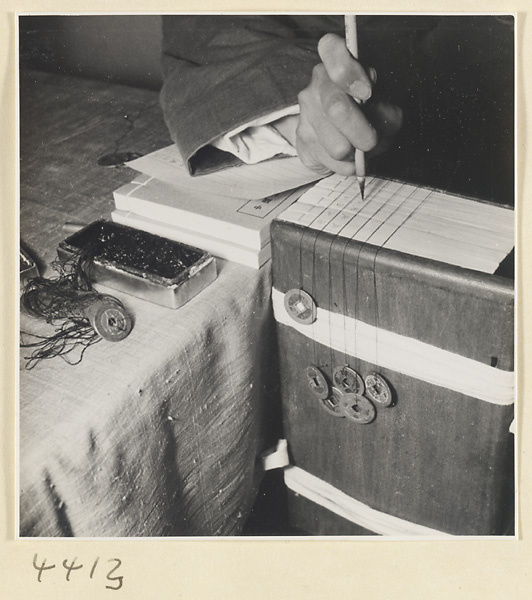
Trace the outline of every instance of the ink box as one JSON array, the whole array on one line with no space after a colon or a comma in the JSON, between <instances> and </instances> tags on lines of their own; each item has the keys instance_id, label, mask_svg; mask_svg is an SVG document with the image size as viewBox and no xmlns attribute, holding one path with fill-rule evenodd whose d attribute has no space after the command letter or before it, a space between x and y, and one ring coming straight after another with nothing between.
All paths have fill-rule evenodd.
<instances>
[{"instance_id":1,"label":"ink box","mask_svg":"<svg viewBox=\"0 0 532 600\"><path fill-rule=\"evenodd\" d=\"M19 249L20 261L20 279L21 281L39 276L39 272L37 266L35 262L27 252L20 245Z\"/></svg>"},{"instance_id":2,"label":"ink box","mask_svg":"<svg viewBox=\"0 0 532 600\"><path fill-rule=\"evenodd\" d=\"M216 279L217 275L216 263L214 257L203 250L165 238L109 221L99 220L86 226L68 237L59 244L57 252L60 260L79 260L88 273L92 282L108 287L169 308L179 308L195 296Z\"/></svg>"}]
</instances>

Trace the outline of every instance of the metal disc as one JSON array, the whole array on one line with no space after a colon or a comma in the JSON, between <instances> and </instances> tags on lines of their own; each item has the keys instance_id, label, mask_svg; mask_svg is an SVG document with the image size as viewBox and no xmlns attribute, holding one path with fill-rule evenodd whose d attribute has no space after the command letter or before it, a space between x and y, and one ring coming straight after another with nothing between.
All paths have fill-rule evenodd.
<instances>
[{"instance_id":1,"label":"metal disc","mask_svg":"<svg viewBox=\"0 0 532 600\"><path fill-rule=\"evenodd\" d=\"M325 400L329 395L329 385L325 376L318 367L311 365L305 368L305 375L309 386L313 394L317 396L321 400Z\"/></svg>"},{"instance_id":2,"label":"metal disc","mask_svg":"<svg viewBox=\"0 0 532 600\"><path fill-rule=\"evenodd\" d=\"M333 384L346 393L363 394L364 392L364 382L361 376L353 369L346 365L345 366L335 367L333 374Z\"/></svg>"},{"instance_id":3,"label":"metal disc","mask_svg":"<svg viewBox=\"0 0 532 600\"><path fill-rule=\"evenodd\" d=\"M366 391L366 395L373 401L383 406L387 407L391 405L393 401L393 396L389 385L383 377L377 373L372 373L365 378Z\"/></svg>"},{"instance_id":4,"label":"metal disc","mask_svg":"<svg viewBox=\"0 0 532 600\"><path fill-rule=\"evenodd\" d=\"M336 388L333 387L329 396L324 399L320 399L320 405L331 415L338 418L341 418L345 416L342 410L341 406L341 402L342 392Z\"/></svg>"},{"instance_id":5,"label":"metal disc","mask_svg":"<svg viewBox=\"0 0 532 600\"><path fill-rule=\"evenodd\" d=\"M114 167L121 166L125 163L141 157L142 153L126 151L124 152L117 152L109 154L103 156L98 159L98 165L106 167Z\"/></svg>"},{"instance_id":6,"label":"metal disc","mask_svg":"<svg viewBox=\"0 0 532 600\"><path fill-rule=\"evenodd\" d=\"M123 306L119 301L115 299L104 298L95 302L86 312L87 316L96 332L106 340L115 342L123 340L128 336L132 329L132 319Z\"/></svg>"},{"instance_id":7,"label":"metal disc","mask_svg":"<svg viewBox=\"0 0 532 600\"><path fill-rule=\"evenodd\" d=\"M362 395L349 393L341 396L340 403L341 410L346 418L360 424L367 424L372 422L377 414L374 406L370 400Z\"/></svg>"},{"instance_id":8,"label":"metal disc","mask_svg":"<svg viewBox=\"0 0 532 600\"><path fill-rule=\"evenodd\" d=\"M291 289L285 293L284 300L284 306L289 316L296 322L304 324L311 324L316 320L317 314L317 310L316 305L312 297L308 293L301 289Z\"/></svg>"}]
</instances>

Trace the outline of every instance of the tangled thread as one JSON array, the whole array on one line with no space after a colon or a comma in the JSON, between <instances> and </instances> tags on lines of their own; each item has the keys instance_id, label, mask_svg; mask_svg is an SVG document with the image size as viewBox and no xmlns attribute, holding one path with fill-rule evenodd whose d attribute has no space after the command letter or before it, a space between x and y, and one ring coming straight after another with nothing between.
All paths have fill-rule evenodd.
<instances>
[{"instance_id":1,"label":"tangled thread","mask_svg":"<svg viewBox=\"0 0 532 600\"><path fill-rule=\"evenodd\" d=\"M42 360L59 356L69 364L74 365L80 363L87 348L101 340L101 336L95 331L85 313L86 309L103 296L91 288L90 268L96 247L93 246L71 256L67 261L54 261L51 266L58 273L57 277L47 279L40 277L30 279L24 289L21 299L22 305L27 314L37 318L44 318L47 323L56 326L55 332L47 337L31 333L21 332L21 347L34 349L30 356L23 357L27 362L25 366L28 370L33 368ZM35 339L29 342L28 337ZM72 358L72 352L77 356Z\"/></svg>"}]
</instances>

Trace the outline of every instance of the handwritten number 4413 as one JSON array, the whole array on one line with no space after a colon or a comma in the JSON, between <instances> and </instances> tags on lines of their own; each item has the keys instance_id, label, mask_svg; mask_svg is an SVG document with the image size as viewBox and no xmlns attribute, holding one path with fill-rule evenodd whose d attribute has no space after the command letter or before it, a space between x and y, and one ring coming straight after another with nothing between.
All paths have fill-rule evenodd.
<instances>
[{"instance_id":1,"label":"handwritten number 4413","mask_svg":"<svg viewBox=\"0 0 532 600\"><path fill-rule=\"evenodd\" d=\"M106 581L110 582L106 587L107 589L118 590L123 586L123 576L116 574L122 563L120 559L116 558L109 559L106 566L97 567L101 558L97 557L94 562L90 565L89 578L93 579L96 574L104 570ZM84 568L83 564L77 562L77 556L69 561L65 559L61 562L64 570L66 581L71 581L73 576L73 572L78 571ZM33 566L37 572L37 582L43 582L43 572L54 569L58 566L54 564L47 564L47 560L45 557L39 565L38 554L35 554L33 560Z\"/></svg>"}]
</instances>

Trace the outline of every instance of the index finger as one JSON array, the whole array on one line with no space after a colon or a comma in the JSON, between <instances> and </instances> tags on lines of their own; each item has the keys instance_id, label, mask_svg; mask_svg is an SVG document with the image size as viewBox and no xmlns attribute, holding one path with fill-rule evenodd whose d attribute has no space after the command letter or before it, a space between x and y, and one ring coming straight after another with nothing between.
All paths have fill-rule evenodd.
<instances>
[{"instance_id":1,"label":"index finger","mask_svg":"<svg viewBox=\"0 0 532 600\"><path fill-rule=\"evenodd\" d=\"M329 79L325 73L321 71L320 76L317 80L319 96L322 108L325 113L326 119L324 123L318 118L316 128L324 127L328 121L348 140L353 147L364 151L368 151L374 148L378 140L377 132L368 120L357 103Z\"/></svg>"},{"instance_id":2,"label":"index finger","mask_svg":"<svg viewBox=\"0 0 532 600\"><path fill-rule=\"evenodd\" d=\"M366 101L371 97L372 89L372 84L370 78L363 67L357 60L353 58L346 46L345 40L334 34L327 34L319 40L318 47L318 53L331 80L339 87L354 98L361 101Z\"/></svg>"}]
</instances>

